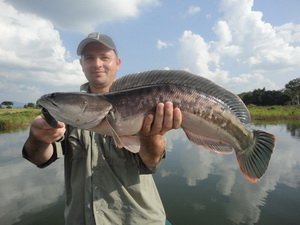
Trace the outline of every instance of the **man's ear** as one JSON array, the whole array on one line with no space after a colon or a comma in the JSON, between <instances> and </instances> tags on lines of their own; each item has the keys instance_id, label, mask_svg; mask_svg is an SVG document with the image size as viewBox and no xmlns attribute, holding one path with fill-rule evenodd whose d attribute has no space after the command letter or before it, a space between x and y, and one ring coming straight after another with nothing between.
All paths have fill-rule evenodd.
<instances>
[{"instance_id":1,"label":"man's ear","mask_svg":"<svg viewBox=\"0 0 300 225\"><path fill-rule=\"evenodd\" d=\"M117 67L118 65L117 70L118 71L119 70L121 63L121 58L118 57L117 60Z\"/></svg>"}]
</instances>

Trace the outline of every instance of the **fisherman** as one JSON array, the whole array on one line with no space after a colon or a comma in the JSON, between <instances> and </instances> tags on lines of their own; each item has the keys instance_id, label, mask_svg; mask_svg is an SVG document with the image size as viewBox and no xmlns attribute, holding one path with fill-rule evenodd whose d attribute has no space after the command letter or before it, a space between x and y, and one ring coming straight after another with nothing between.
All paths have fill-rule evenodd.
<instances>
[{"instance_id":1,"label":"fisherman","mask_svg":"<svg viewBox=\"0 0 300 225\"><path fill-rule=\"evenodd\" d=\"M179 128L182 120L182 114L178 108L173 108L172 102L158 103L155 113L146 117L139 135L141 144L139 153L135 154L125 149L118 149L111 136L101 135L90 131L84 130L59 122L56 128L49 126L43 115L37 116L32 122L29 135L23 147L23 156L38 167L43 168L48 166L57 159L64 155L65 165L65 186L66 192L65 225L71 225L124 224L128 225L133 224L165 224L166 220L165 212L158 192L152 176L157 170L162 160L165 156L165 143L163 135L170 130ZM121 63L116 46L109 36L95 32L90 34L81 41L77 49L77 53L80 57L80 63L88 82L81 86L81 91L96 93L103 93L108 92L111 85L116 79L116 74L120 67Z\"/></svg>"}]
</instances>

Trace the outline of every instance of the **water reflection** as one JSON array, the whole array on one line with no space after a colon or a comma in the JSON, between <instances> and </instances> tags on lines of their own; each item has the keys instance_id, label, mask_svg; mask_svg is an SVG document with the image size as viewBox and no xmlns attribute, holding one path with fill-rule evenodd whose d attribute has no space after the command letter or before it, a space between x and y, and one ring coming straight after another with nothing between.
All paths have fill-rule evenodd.
<instances>
[{"instance_id":1,"label":"water reflection","mask_svg":"<svg viewBox=\"0 0 300 225\"><path fill-rule=\"evenodd\" d=\"M247 181L240 171L234 154L230 155L221 155L198 147L188 142L184 133L180 130L168 134L169 143L167 156L155 178L163 202L169 219L173 225L214 224L230 225L235 224L258 224L262 225L275 224L297 224L300 218L299 214L300 202L300 168L299 133L300 125L288 123L287 124L255 125L254 128L269 131L277 136L277 144L273 154L267 171L260 182L253 184ZM39 169L22 158L20 151L29 131L21 131L10 134L0 134L0 180L1 184L0 193L0 225L20 224L24 225L47 224L62 225L63 205L63 160L59 160L46 169Z\"/></svg>"},{"instance_id":2,"label":"water reflection","mask_svg":"<svg viewBox=\"0 0 300 225\"><path fill-rule=\"evenodd\" d=\"M62 162L57 161L56 165L42 170L29 163L21 157L21 147L28 135L28 130L22 131L23 130L10 134L0 134L0 180L1 184L0 195L1 200L0 203L0 220L2 225L11 224L18 221L20 216L27 213L40 210L42 206L50 204L56 201L63 193L63 167Z\"/></svg>"},{"instance_id":3,"label":"water reflection","mask_svg":"<svg viewBox=\"0 0 300 225\"><path fill-rule=\"evenodd\" d=\"M288 124L287 124L286 128L288 132L290 132L293 137L300 138L300 126L294 123L290 123Z\"/></svg>"},{"instance_id":4,"label":"water reflection","mask_svg":"<svg viewBox=\"0 0 300 225\"><path fill-rule=\"evenodd\" d=\"M214 201L220 193L225 198L224 202L217 202L222 205L221 210L225 213L226 219L215 221L211 224L254 224L259 222L261 212L267 203L269 193L275 191L278 185L282 184L299 190L300 176L300 151L296 151L299 147L299 139L293 139L299 132L299 126L288 125L258 125L254 128L268 131L276 135L278 140L267 171L259 183L253 184L249 183L242 175L240 171L234 155L222 155L210 152L195 146L188 142L183 132L177 131L169 135L169 138L173 147L162 167L159 174L165 179L169 176L173 179L184 176L185 180L185 184L191 188L185 188L185 195L189 195L189 192L193 190L192 186L196 186L199 191L199 195L210 195L213 191L219 192L207 202L199 202L199 198L194 198L194 201L189 203L194 205L194 212L183 212L191 216L194 214L206 214L215 215L215 207L210 208L206 206ZM289 205L286 205L287 209L294 211L296 216L299 209L300 201L298 196L297 208L291 209ZM170 206L173 210L175 206L181 208L186 198L182 198L182 203ZM199 222L205 223L199 216L199 221L193 220L193 224L199 224ZM170 209L167 214L177 220L177 215L172 215ZM157 176L157 178L165 186L165 182ZM172 201L172 199L163 199L163 202ZM291 218L286 218L286 222L290 222ZM202 189L207 187L207 191ZM275 204L282 204L278 202Z\"/></svg>"}]
</instances>

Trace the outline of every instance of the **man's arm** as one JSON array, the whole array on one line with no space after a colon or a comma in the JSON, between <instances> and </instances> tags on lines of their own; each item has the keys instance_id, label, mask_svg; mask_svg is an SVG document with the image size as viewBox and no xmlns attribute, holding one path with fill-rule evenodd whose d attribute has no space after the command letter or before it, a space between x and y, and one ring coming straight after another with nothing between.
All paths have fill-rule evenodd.
<instances>
[{"instance_id":1,"label":"man's arm","mask_svg":"<svg viewBox=\"0 0 300 225\"><path fill-rule=\"evenodd\" d=\"M149 167L155 166L159 162L163 156L165 151L165 142L162 136L167 132L172 129L176 129L180 127L182 120L182 116L181 112L179 108L173 108L173 103L169 102L164 103L166 104L160 103L157 105L155 115L151 114L147 116L145 120L142 128L140 132L140 138L141 146L139 154L144 163Z\"/></svg>"},{"instance_id":2,"label":"man's arm","mask_svg":"<svg viewBox=\"0 0 300 225\"><path fill-rule=\"evenodd\" d=\"M24 149L25 153L27 159L36 165L40 166L47 162L51 158L53 154L53 148L52 143L62 138L65 132L65 124L61 122L58 122L58 128L53 128L48 125L43 116L37 116L32 122L30 130L29 136L24 145Z\"/></svg>"}]
</instances>

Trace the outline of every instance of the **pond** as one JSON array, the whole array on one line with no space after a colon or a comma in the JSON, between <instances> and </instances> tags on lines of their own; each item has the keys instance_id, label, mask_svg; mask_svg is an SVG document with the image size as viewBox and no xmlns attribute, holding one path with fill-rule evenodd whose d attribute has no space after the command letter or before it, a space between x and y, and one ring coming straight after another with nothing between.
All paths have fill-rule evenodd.
<instances>
[{"instance_id":1,"label":"pond","mask_svg":"<svg viewBox=\"0 0 300 225\"><path fill-rule=\"evenodd\" d=\"M230 225L239 224L280 225L299 224L300 216L300 126L295 123L282 123L278 124L253 125L253 129L260 129L275 134L277 138L277 144L271 159L268 169L263 177L259 182L254 184L247 181L240 171L234 154L228 155L221 155L195 146L187 140L182 130L171 131L168 135L168 145L167 156L158 172L154 177L164 205L168 219L173 225ZM28 135L28 128L11 133L0 134L0 225L63 225L64 189L63 160L58 160L48 168L40 169L29 163L21 157L21 148Z\"/></svg>"}]
</instances>

